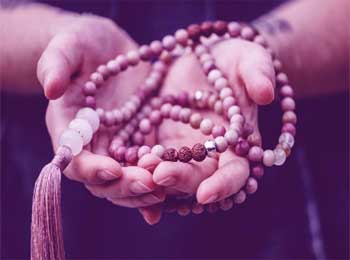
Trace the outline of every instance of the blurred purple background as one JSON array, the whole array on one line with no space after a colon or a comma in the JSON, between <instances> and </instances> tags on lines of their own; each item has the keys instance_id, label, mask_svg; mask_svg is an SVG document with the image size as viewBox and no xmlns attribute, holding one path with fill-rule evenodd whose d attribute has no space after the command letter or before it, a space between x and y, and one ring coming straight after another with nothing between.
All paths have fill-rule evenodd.
<instances>
[{"instance_id":1,"label":"blurred purple background","mask_svg":"<svg viewBox=\"0 0 350 260\"><path fill-rule=\"evenodd\" d=\"M63 179L63 216L66 248L68 258L87 258L91 259L110 258L259 258L279 259L284 258L349 258L348 246L349 242L349 95L344 94L298 101L298 125L297 144L294 154L283 167L268 170L257 194L251 197L245 204L227 212L184 217L166 213L160 224L153 227L146 225L135 210L116 207L106 201L91 196L81 184ZM1 100L1 255L4 259L29 257L31 197L35 179L40 169L52 156L50 142L44 123L46 100L39 96L26 97L2 93ZM251 21L285 1L260 0L236 1L153 1L61 0L44 2L77 12L90 12L111 18L127 31L140 43L150 42L193 22L200 22L207 19L240 20ZM274 106L260 109L260 123L264 140L268 146L278 134L280 113L278 107Z\"/></svg>"}]
</instances>

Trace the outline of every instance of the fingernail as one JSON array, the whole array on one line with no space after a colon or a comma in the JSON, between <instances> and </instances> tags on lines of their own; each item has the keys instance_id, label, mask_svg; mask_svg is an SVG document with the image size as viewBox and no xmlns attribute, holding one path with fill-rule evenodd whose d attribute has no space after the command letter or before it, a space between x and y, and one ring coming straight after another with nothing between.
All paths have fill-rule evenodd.
<instances>
[{"instance_id":1,"label":"fingernail","mask_svg":"<svg viewBox=\"0 0 350 260\"><path fill-rule=\"evenodd\" d=\"M158 203L162 201L161 199L156 196L152 194L145 195L145 199L144 197L145 202L150 203Z\"/></svg>"},{"instance_id":2,"label":"fingernail","mask_svg":"<svg viewBox=\"0 0 350 260\"><path fill-rule=\"evenodd\" d=\"M168 177L164 179L157 182L158 185L166 186L170 186L175 184L176 181L175 178L170 176L171 177Z\"/></svg>"},{"instance_id":3,"label":"fingernail","mask_svg":"<svg viewBox=\"0 0 350 260\"><path fill-rule=\"evenodd\" d=\"M108 181L113 180L118 178L118 176L114 175L114 174L107 170L101 170L103 171L98 171L97 174L98 177L104 180Z\"/></svg>"},{"instance_id":4,"label":"fingernail","mask_svg":"<svg viewBox=\"0 0 350 260\"><path fill-rule=\"evenodd\" d=\"M139 181L135 181L131 183L129 188L130 188L131 191L135 193L147 193L152 191L152 189L141 182Z\"/></svg>"},{"instance_id":5,"label":"fingernail","mask_svg":"<svg viewBox=\"0 0 350 260\"><path fill-rule=\"evenodd\" d=\"M202 203L202 204L206 204L214 202L216 199L217 201L218 196L217 195L213 195L211 196L207 199L207 200Z\"/></svg>"}]
</instances>

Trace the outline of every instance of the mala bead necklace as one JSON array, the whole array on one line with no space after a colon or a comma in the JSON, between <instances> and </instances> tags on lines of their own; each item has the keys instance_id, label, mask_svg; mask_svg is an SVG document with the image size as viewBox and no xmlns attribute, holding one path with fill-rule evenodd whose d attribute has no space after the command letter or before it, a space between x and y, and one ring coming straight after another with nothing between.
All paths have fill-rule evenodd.
<instances>
[{"instance_id":1,"label":"mala bead necklace","mask_svg":"<svg viewBox=\"0 0 350 260\"><path fill-rule=\"evenodd\" d=\"M258 187L257 181L264 175L264 167L281 166L290 154L295 141L296 127L295 101L292 87L288 83L288 77L282 70L282 64L272 53L263 37L253 28L244 23L217 21L191 25L184 29L177 30L174 35L167 35L160 41L154 41L135 50L119 55L105 64L99 66L82 88L82 93L85 97L85 106L79 110L59 139L60 145L52 162L43 168L36 182L33 196L31 254L31 259L64 259L64 251L61 220L60 197L61 173L75 156L81 152L84 146L90 143L94 134L102 127L116 127L115 134L109 145L109 155L123 165L137 165L138 160L148 153L156 155L165 161L181 162L202 161L207 157L217 158L218 154L230 149L239 156L246 157L250 163L250 175L246 182L245 187L231 197L220 202L207 205L206 209L212 213L219 209L228 210L235 204L243 203L248 195L255 193ZM275 148L265 150L260 146L261 140L256 140L253 134L254 128L246 123L234 92L223 72L217 67L208 47L203 44L203 39L214 37L221 39L237 38L253 42L262 46L271 54L275 71L277 86L283 112L281 133ZM137 65L141 62L152 62L152 69L142 85L137 90L121 107L108 111L98 107L95 97L97 92L110 77L115 76L133 66ZM212 90L198 90L193 93L182 91L174 95L158 95L169 67L174 60L186 51L193 52L197 58ZM193 129L197 129L204 135L209 136L207 141L178 149L157 144L152 147L145 144L145 137L162 124L165 119L190 125ZM179 215L186 215L192 212L199 215L205 208L192 198L183 199L189 206L178 210ZM211 119L202 117L200 111L213 111L229 123L229 128L214 124Z\"/></svg>"}]
</instances>

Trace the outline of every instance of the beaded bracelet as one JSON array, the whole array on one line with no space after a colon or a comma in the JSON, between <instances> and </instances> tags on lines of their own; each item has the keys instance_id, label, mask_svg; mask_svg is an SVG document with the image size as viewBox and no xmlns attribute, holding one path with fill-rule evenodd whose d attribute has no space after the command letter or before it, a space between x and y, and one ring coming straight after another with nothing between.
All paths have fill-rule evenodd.
<instances>
[{"instance_id":1,"label":"beaded bracelet","mask_svg":"<svg viewBox=\"0 0 350 260\"><path fill-rule=\"evenodd\" d=\"M231 198L233 203L242 203L246 198L246 194L253 194L257 189L257 179L261 178L264 173L263 165L268 167L282 165L290 154L295 141L296 126L295 102L293 98L293 89L288 83L287 75L282 72L282 64L272 53L263 37L253 28L245 24L235 22L227 23L223 21L205 22L200 25L192 24L186 29L178 29L174 35L167 35L160 41L154 41L135 50L119 55L105 64L98 67L96 72L92 73L89 81L84 84L82 91L85 98L85 107L81 108L60 137L59 142L60 146L54 161L50 166L55 165L57 171L63 170L72 158L80 153L85 145L90 143L94 134L102 127L116 127L115 135L109 145L109 154L120 163L126 165L135 165L145 154L152 153L167 161L178 161L186 163L192 160L200 162L207 157L216 157L218 153L222 153L229 149L239 156L246 157L250 162L250 174L245 187ZM268 149L264 151L260 145L260 140L254 140L252 133L254 129L246 123L234 92L223 72L217 67L208 47L204 45L202 40L214 36L220 39L237 38L253 42L262 46L271 54L275 71L277 86L283 112L282 120L283 124L277 146L272 150ZM193 52L198 59L212 89L208 91L196 91L192 93L182 91L175 95L158 95L169 66L175 59L183 54L185 50ZM118 75L132 66L137 66L141 62L152 62L152 69L144 82L122 107L107 111L97 107L95 96L97 92L110 77ZM198 143L190 147L185 146L177 150L171 147L166 148L158 144L151 147L144 144L146 135L150 134L153 128L159 127L164 119L168 119L190 125L194 129L199 129L202 134L213 137L202 143ZM203 118L199 112L211 110L230 123L228 129L220 125L216 125L208 118ZM195 202L191 210L195 213L200 213L203 209ZM34 212L35 199L33 205L33 219L37 218ZM40 185L36 184L35 195L39 190ZM32 236L32 241L39 238ZM31 249L38 250L38 246Z\"/></svg>"}]
</instances>

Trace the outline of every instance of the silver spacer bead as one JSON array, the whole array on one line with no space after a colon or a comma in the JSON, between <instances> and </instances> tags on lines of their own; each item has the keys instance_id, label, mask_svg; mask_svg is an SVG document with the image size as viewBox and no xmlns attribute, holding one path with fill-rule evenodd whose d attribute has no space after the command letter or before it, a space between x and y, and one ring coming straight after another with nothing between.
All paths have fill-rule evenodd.
<instances>
[{"instance_id":1,"label":"silver spacer bead","mask_svg":"<svg viewBox=\"0 0 350 260\"><path fill-rule=\"evenodd\" d=\"M217 152L216 145L215 146L215 141L213 140L207 140L204 144L205 148L207 152L207 155L210 157L215 157Z\"/></svg>"}]
</instances>

